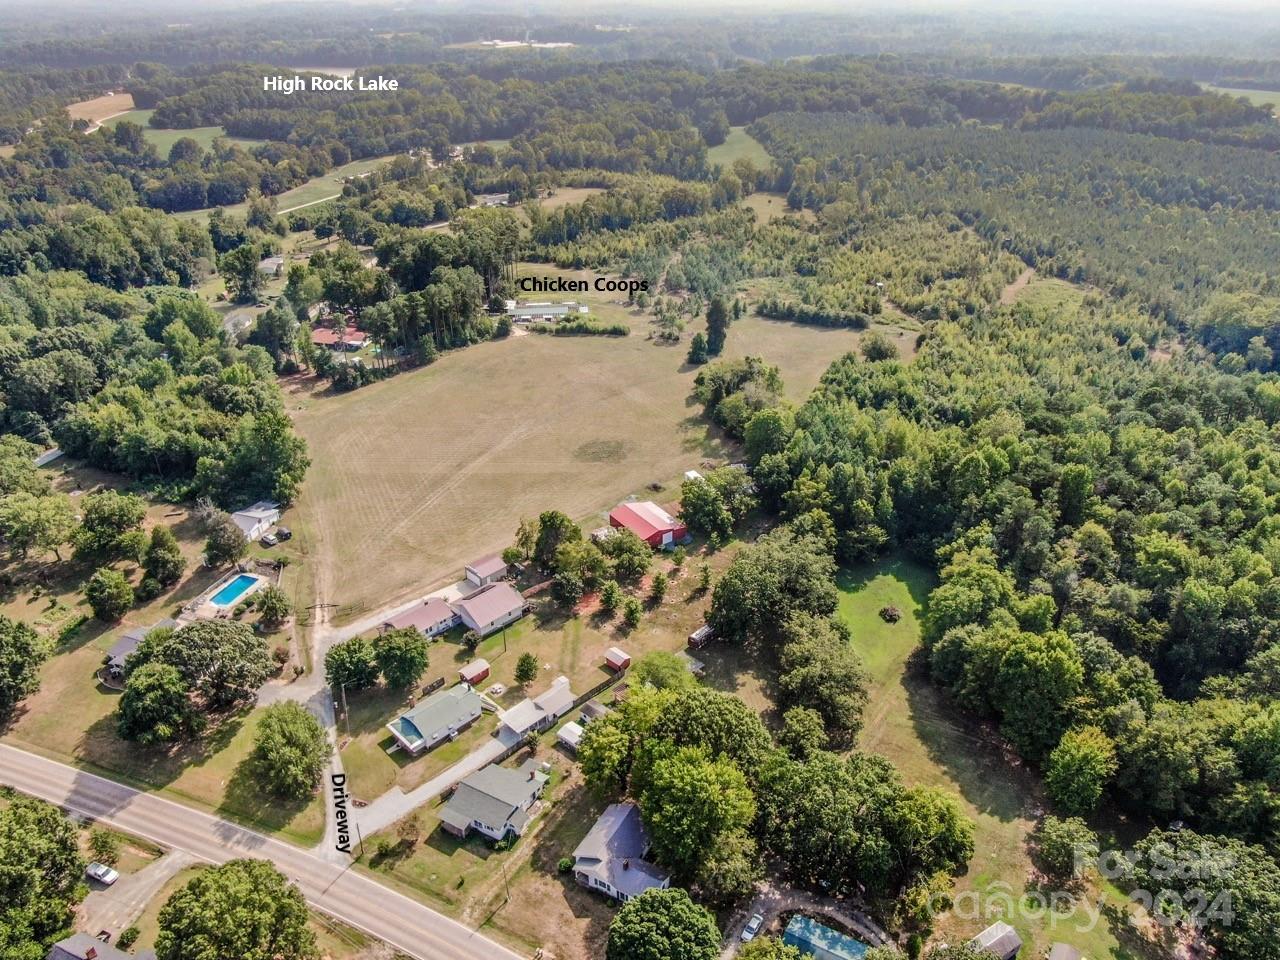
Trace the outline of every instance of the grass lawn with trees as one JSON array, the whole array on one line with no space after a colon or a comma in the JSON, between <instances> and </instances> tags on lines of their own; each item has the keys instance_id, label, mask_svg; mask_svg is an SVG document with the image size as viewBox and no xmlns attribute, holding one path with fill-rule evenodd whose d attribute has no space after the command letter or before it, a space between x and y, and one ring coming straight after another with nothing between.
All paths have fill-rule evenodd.
<instances>
[{"instance_id":1,"label":"grass lawn with trees","mask_svg":"<svg viewBox=\"0 0 1280 960\"><path fill-rule=\"evenodd\" d=\"M495 700L506 710L525 697L543 692L560 674L569 677L573 689L581 694L613 674L602 664L605 650L619 644L636 660L652 651L676 652L685 648L687 635L702 622L710 596L697 588L697 569L705 558L715 572L723 569L737 550L733 544L713 555L691 554L678 574L664 555L657 555L650 573L666 570L672 581L662 605L648 604L639 628L627 631L618 616L606 621L597 611L570 618L545 594L535 602L534 612L509 627L498 632L484 639L473 654L460 643L462 630L455 629L430 647L430 665L423 680L442 677L451 685L457 678L456 670L479 656L489 661L492 672L481 688L500 682L508 689ZM341 750L351 795L370 801L395 786L408 792L459 761L493 734L497 720L487 712L457 739L414 758L402 751L387 753L394 741L384 726L409 706L406 694L381 687L347 694L351 715L351 739ZM741 659L719 649L707 652L708 684L742 685L746 700L759 710L771 709L771 703L749 673L740 676ZM524 652L533 653L539 666L537 677L524 688L515 681L516 663ZM644 598L647 580L626 592ZM583 602L594 610L594 599L589 597ZM345 739L346 727L340 722L338 731Z\"/></svg>"},{"instance_id":2,"label":"grass lawn with trees","mask_svg":"<svg viewBox=\"0 0 1280 960\"><path fill-rule=\"evenodd\" d=\"M365 837L366 853L356 861L375 876L526 954L540 947L559 960L589 960L603 955L604 939L615 909L611 902L580 887L571 875L558 872L558 860L571 854L605 806L586 789L574 761L554 745L554 732L544 733L535 757L552 765L552 778L543 795L542 808L525 834L507 849L499 850L485 838L473 834L464 842L439 829L438 802L419 809L413 816L373 838ZM522 751L505 764L518 767L529 755ZM377 852L381 843L388 852ZM406 837L417 837L411 845Z\"/></svg>"},{"instance_id":3,"label":"grass lawn with trees","mask_svg":"<svg viewBox=\"0 0 1280 960\"><path fill-rule=\"evenodd\" d=\"M859 748L888 757L908 784L939 787L958 795L965 814L975 822L974 854L967 874L959 879L953 892L978 891L984 910L993 904L1017 902L1033 891L1027 842L1038 812L1045 804L1037 777L1005 750L991 728L979 725L952 706L924 673L913 668L912 654L920 644L920 617L935 580L930 570L906 558L895 555L876 564L840 572L839 616L849 624L855 645L870 676L869 696ZM1079 930L1088 923L1084 911L1060 918L1047 914L1038 921L1026 919L1028 910L1003 913L1024 939L1026 955L1039 956L1054 940L1072 944L1095 960L1149 960L1127 928L1124 897L1112 887L1104 891L1108 911L1092 930ZM995 919L965 920L950 912L937 923L941 939L966 940ZM896 606L902 615L898 623L886 623L878 614L884 606ZM1096 904L1099 891L1084 894Z\"/></svg>"}]
</instances>

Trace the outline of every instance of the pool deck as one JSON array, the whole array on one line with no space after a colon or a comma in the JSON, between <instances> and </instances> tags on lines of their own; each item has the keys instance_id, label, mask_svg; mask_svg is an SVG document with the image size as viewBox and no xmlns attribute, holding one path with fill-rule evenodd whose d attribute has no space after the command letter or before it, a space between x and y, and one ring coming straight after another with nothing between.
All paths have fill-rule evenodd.
<instances>
[{"instance_id":1,"label":"pool deck","mask_svg":"<svg viewBox=\"0 0 1280 960\"><path fill-rule=\"evenodd\" d=\"M271 578L260 573L239 569L235 569L219 580L184 608L184 614L194 619L221 619L230 617L233 610L246 599L273 582ZM231 601L219 604L212 599L240 577L252 577L255 581L250 584Z\"/></svg>"}]
</instances>

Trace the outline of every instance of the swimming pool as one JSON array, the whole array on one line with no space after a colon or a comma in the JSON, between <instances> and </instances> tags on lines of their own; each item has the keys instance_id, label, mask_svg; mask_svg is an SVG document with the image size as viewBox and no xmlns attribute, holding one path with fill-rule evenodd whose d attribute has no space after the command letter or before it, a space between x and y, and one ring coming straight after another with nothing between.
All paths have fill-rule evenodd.
<instances>
[{"instance_id":1,"label":"swimming pool","mask_svg":"<svg viewBox=\"0 0 1280 960\"><path fill-rule=\"evenodd\" d=\"M260 578L250 574L240 574L221 588L210 600L213 605L223 607L232 605L257 584Z\"/></svg>"}]
</instances>

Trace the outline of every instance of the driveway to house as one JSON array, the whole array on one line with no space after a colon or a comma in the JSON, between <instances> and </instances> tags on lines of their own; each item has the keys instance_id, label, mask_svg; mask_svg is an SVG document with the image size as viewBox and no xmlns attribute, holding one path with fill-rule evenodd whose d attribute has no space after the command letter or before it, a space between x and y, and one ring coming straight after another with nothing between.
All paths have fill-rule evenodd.
<instances>
[{"instance_id":1,"label":"driveway to house","mask_svg":"<svg viewBox=\"0 0 1280 960\"><path fill-rule=\"evenodd\" d=\"M309 852L156 795L149 794L0 743L0 782L63 807L67 810L188 855L196 862L221 863L246 856L270 861L300 889L309 904L316 909L385 942L406 955L421 960L519 960L521 955L381 884L351 867L331 863Z\"/></svg>"},{"instance_id":2,"label":"driveway to house","mask_svg":"<svg viewBox=\"0 0 1280 960\"><path fill-rule=\"evenodd\" d=\"M393 824L419 807L436 798L467 776L492 762L519 739L504 727L499 733L437 776L409 792L405 792L394 786L367 806L353 811L354 818L362 834L368 836Z\"/></svg>"},{"instance_id":3,"label":"driveway to house","mask_svg":"<svg viewBox=\"0 0 1280 960\"><path fill-rule=\"evenodd\" d=\"M807 914L832 918L855 932L859 939L873 946L896 946L891 937L868 916L847 902L766 881L758 886L756 894L750 904L731 918L726 933L726 943L722 950L721 960L733 960L741 945L741 934L750 916L758 912L765 918L759 935L765 935L781 913L798 911Z\"/></svg>"},{"instance_id":4,"label":"driveway to house","mask_svg":"<svg viewBox=\"0 0 1280 960\"><path fill-rule=\"evenodd\" d=\"M164 855L133 874L123 875L112 886L102 886L90 880L91 891L80 906L81 928L93 934L101 930L109 930L114 937L136 921L147 905L161 890L167 882L184 868L196 862L188 853L175 850Z\"/></svg>"}]
</instances>

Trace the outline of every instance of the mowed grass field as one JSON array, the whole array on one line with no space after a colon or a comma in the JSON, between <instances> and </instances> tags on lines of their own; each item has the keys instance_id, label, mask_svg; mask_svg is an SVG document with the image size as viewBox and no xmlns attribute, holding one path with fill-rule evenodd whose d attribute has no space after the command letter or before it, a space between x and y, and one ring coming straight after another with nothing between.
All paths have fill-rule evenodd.
<instances>
[{"instance_id":1,"label":"mowed grass field","mask_svg":"<svg viewBox=\"0 0 1280 960\"><path fill-rule=\"evenodd\" d=\"M757 168L768 168L772 161L764 146L746 132L745 127L731 127L724 143L708 148L707 155L708 163L729 166L739 158L749 159Z\"/></svg>"},{"instance_id":2,"label":"mowed grass field","mask_svg":"<svg viewBox=\"0 0 1280 960\"><path fill-rule=\"evenodd\" d=\"M978 893L981 909L994 911L978 920L950 912L937 922L938 938L952 942L967 939L996 919L1004 919L1016 928L1024 941L1023 955L1040 957L1055 940L1072 944L1093 960L1152 960L1161 953L1149 952L1129 928L1123 897L1113 888L1084 894L1083 904L1094 911L1100 895L1106 898L1107 913L1091 923L1085 908L1064 916L1037 910L1026 898L1034 892L1028 837L1044 804L1036 774L1003 750L997 736L953 707L911 658L920 643L920 618L934 579L930 571L906 558L892 557L879 563L841 572L839 614L851 627L854 643L870 676L869 696L859 748L889 757L907 784L938 787L958 797L965 814L975 822L975 851L967 873L958 880L954 892L962 905L966 894ZM896 605L903 615L895 625L884 622L878 614L881 607Z\"/></svg>"},{"instance_id":3,"label":"mowed grass field","mask_svg":"<svg viewBox=\"0 0 1280 960\"><path fill-rule=\"evenodd\" d=\"M1245 99L1254 106L1272 105L1273 107L1280 106L1280 91L1222 87L1210 84L1203 84L1205 90Z\"/></svg>"},{"instance_id":4,"label":"mowed grass field","mask_svg":"<svg viewBox=\"0 0 1280 960\"><path fill-rule=\"evenodd\" d=\"M646 339L651 318L609 299L617 294L583 294L600 321L624 320L633 330L628 338L517 336L448 353L436 363L344 395L291 393L288 403L313 460L296 514L307 521L295 525L317 567L317 588L327 602L338 603L337 622L422 594L427 586L459 576L466 560L509 545L519 519L551 508L604 522L604 513L625 496L668 481L705 460L728 458L731 448L707 425L689 396L697 370L684 363L688 344L662 345ZM725 356L759 355L780 367L790 398L803 399L833 359L858 345L858 333L771 322L749 315L733 325ZM591 278L595 275L529 267L523 271Z\"/></svg>"},{"instance_id":5,"label":"mowed grass field","mask_svg":"<svg viewBox=\"0 0 1280 960\"><path fill-rule=\"evenodd\" d=\"M158 153L163 157L167 157L170 149L180 139L188 137L195 140L205 151L211 150L214 139L222 137L247 149L266 142L258 139L228 137L221 126L210 126L186 129L158 129L149 126L150 119L155 111L151 109L133 110L105 121L102 126L113 128L122 121L133 122L143 127L145 139L156 147Z\"/></svg>"}]
</instances>

